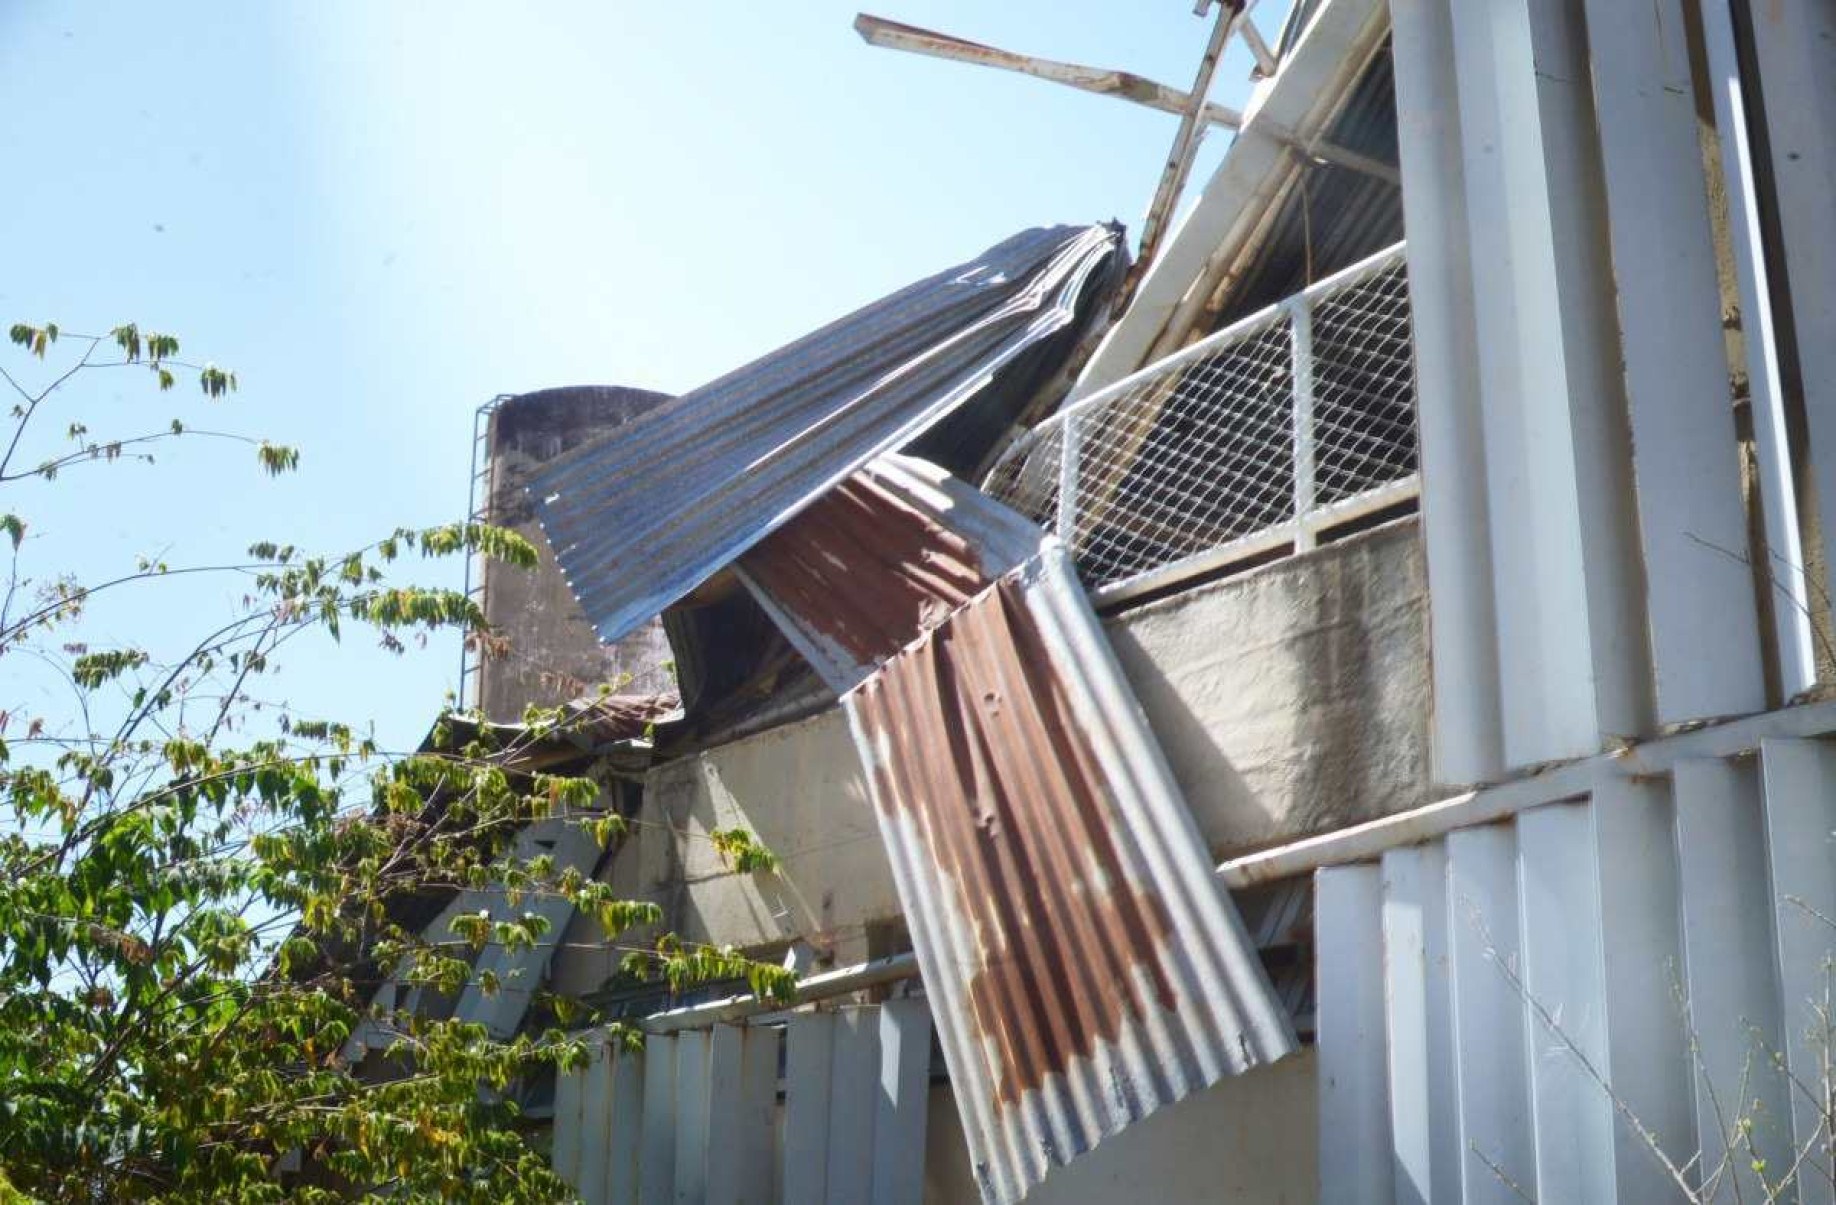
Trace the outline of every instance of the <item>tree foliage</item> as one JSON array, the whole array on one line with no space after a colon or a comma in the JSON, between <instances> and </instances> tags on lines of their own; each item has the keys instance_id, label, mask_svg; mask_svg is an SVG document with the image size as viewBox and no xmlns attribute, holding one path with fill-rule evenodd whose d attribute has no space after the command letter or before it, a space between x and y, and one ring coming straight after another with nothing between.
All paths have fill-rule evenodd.
<instances>
[{"instance_id":1,"label":"tree foliage","mask_svg":"<svg viewBox=\"0 0 1836 1205\"><path fill-rule=\"evenodd\" d=\"M416 636L446 632L483 642L486 619L466 594L400 580L409 559L478 554L530 566L536 551L515 533L472 523L396 531L366 547L327 557L264 539L232 563L184 566L148 559L104 581L26 570L43 555L29 520L0 492L0 546L12 559L0 612L0 683L52 674L69 705L0 704L0 1053L0 1194L50 1200L312 1200L375 1192L415 1199L552 1200L568 1194L521 1135L514 1086L586 1055L565 1025L592 1019L581 1002L541 997L533 1030L499 1041L475 1024L377 1003L382 980L453 997L471 983L488 995L508 986L474 970L474 953L489 943L521 948L556 939L535 901L560 897L599 924L608 943L662 921L654 904L620 900L592 876L520 853L515 836L538 820L581 825L604 847L624 832L595 781L529 771L523 755L570 723L568 711L536 712L509 737L469 716L443 715L420 750L384 750L356 724L301 715L262 696L261 685L296 642L365 633L398 653ZM137 370L161 393L188 375L210 402L237 391L235 373L182 359L178 338L125 324L97 337L24 322L10 328L20 365L0 373L17 398L0 455L0 486L119 460L149 460L160 442L200 438L246 444L269 475L297 468L297 451L231 432L195 429L178 418L146 431L102 439L64 410L91 373ZM98 600L186 574L236 580L244 603L181 642L160 631L141 644L86 644L84 614ZM760 994L785 998L793 985L784 971L667 937L629 941L630 969L678 988L715 978L747 977ZM490 887L508 907L463 913L431 938L404 921L414 902ZM769 869L771 856L743 835L722 834L722 851L748 869Z\"/></svg>"}]
</instances>

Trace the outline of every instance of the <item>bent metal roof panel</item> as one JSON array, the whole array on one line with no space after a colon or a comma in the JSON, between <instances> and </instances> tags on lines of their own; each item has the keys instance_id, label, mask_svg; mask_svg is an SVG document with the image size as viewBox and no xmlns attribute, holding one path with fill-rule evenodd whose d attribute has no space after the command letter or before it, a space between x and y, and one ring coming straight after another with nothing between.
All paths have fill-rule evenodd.
<instances>
[{"instance_id":1,"label":"bent metal roof panel","mask_svg":"<svg viewBox=\"0 0 1836 1205\"><path fill-rule=\"evenodd\" d=\"M603 641L617 638L686 594L877 455L903 446L985 390L1000 371L1047 338L1074 325L1087 290L1111 286L1122 250L1119 227L1097 226L1035 228L1008 239L966 263L919 281L701 388L659 406L557 464L529 486L543 527L570 585Z\"/></svg>"}]
</instances>

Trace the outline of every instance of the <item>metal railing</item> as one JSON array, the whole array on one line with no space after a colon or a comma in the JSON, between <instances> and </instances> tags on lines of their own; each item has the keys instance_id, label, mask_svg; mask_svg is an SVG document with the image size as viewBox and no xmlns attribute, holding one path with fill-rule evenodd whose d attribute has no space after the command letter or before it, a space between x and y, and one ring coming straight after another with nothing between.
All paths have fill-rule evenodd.
<instances>
[{"instance_id":1,"label":"metal railing","mask_svg":"<svg viewBox=\"0 0 1836 1205\"><path fill-rule=\"evenodd\" d=\"M1136 595L1288 548L1311 549L1326 530L1406 502L1417 494L1413 359L1403 243L1399 243L1065 408L1007 448L989 472L983 489L1055 532L1074 553L1082 578L1103 601Z\"/></svg>"}]
</instances>

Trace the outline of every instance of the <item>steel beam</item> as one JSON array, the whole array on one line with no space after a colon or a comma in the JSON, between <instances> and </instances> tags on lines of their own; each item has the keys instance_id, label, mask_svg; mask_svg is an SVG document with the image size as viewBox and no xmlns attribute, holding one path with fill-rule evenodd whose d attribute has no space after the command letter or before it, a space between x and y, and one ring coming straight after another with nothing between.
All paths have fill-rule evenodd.
<instances>
[{"instance_id":1,"label":"steel beam","mask_svg":"<svg viewBox=\"0 0 1836 1205\"><path fill-rule=\"evenodd\" d=\"M1782 690L1787 700L1808 689L1816 681L1815 652L1796 475L1790 443L1758 187L1750 138L1749 114L1729 0L1700 0L1704 44L1724 178L1755 438L1767 548L1760 551L1772 589L1770 597Z\"/></svg>"}]
</instances>

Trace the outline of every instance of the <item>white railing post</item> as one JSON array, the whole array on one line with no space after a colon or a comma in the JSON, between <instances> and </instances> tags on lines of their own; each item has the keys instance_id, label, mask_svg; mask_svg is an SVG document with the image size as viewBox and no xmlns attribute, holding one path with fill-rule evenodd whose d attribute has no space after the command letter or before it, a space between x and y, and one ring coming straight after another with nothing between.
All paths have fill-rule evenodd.
<instances>
[{"instance_id":1,"label":"white railing post","mask_svg":"<svg viewBox=\"0 0 1836 1205\"><path fill-rule=\"evenodd\" d=\"M1296 552L1315 547L1315 533L1307 521L1315 505L1314 389L1313 335L1310 304L1305 294L1299 294L1285 304L1290 330L1290 347L1293 378L1292 410L1294 541Z\"/></svg>"},{"instance_id":2,"label":"white railing post","mask_svg":"<svg viewBox=\"0 0 1836 1205\"><path fill-rule=\"evenodd\" d=\"M1080 414L1067 412L1060 419L1061 432L1060 455L1055 531L1062 544L1075 555L1076 549L1078 495L1081 451L1079 425Z\"/></svg>"}]
</instances>

